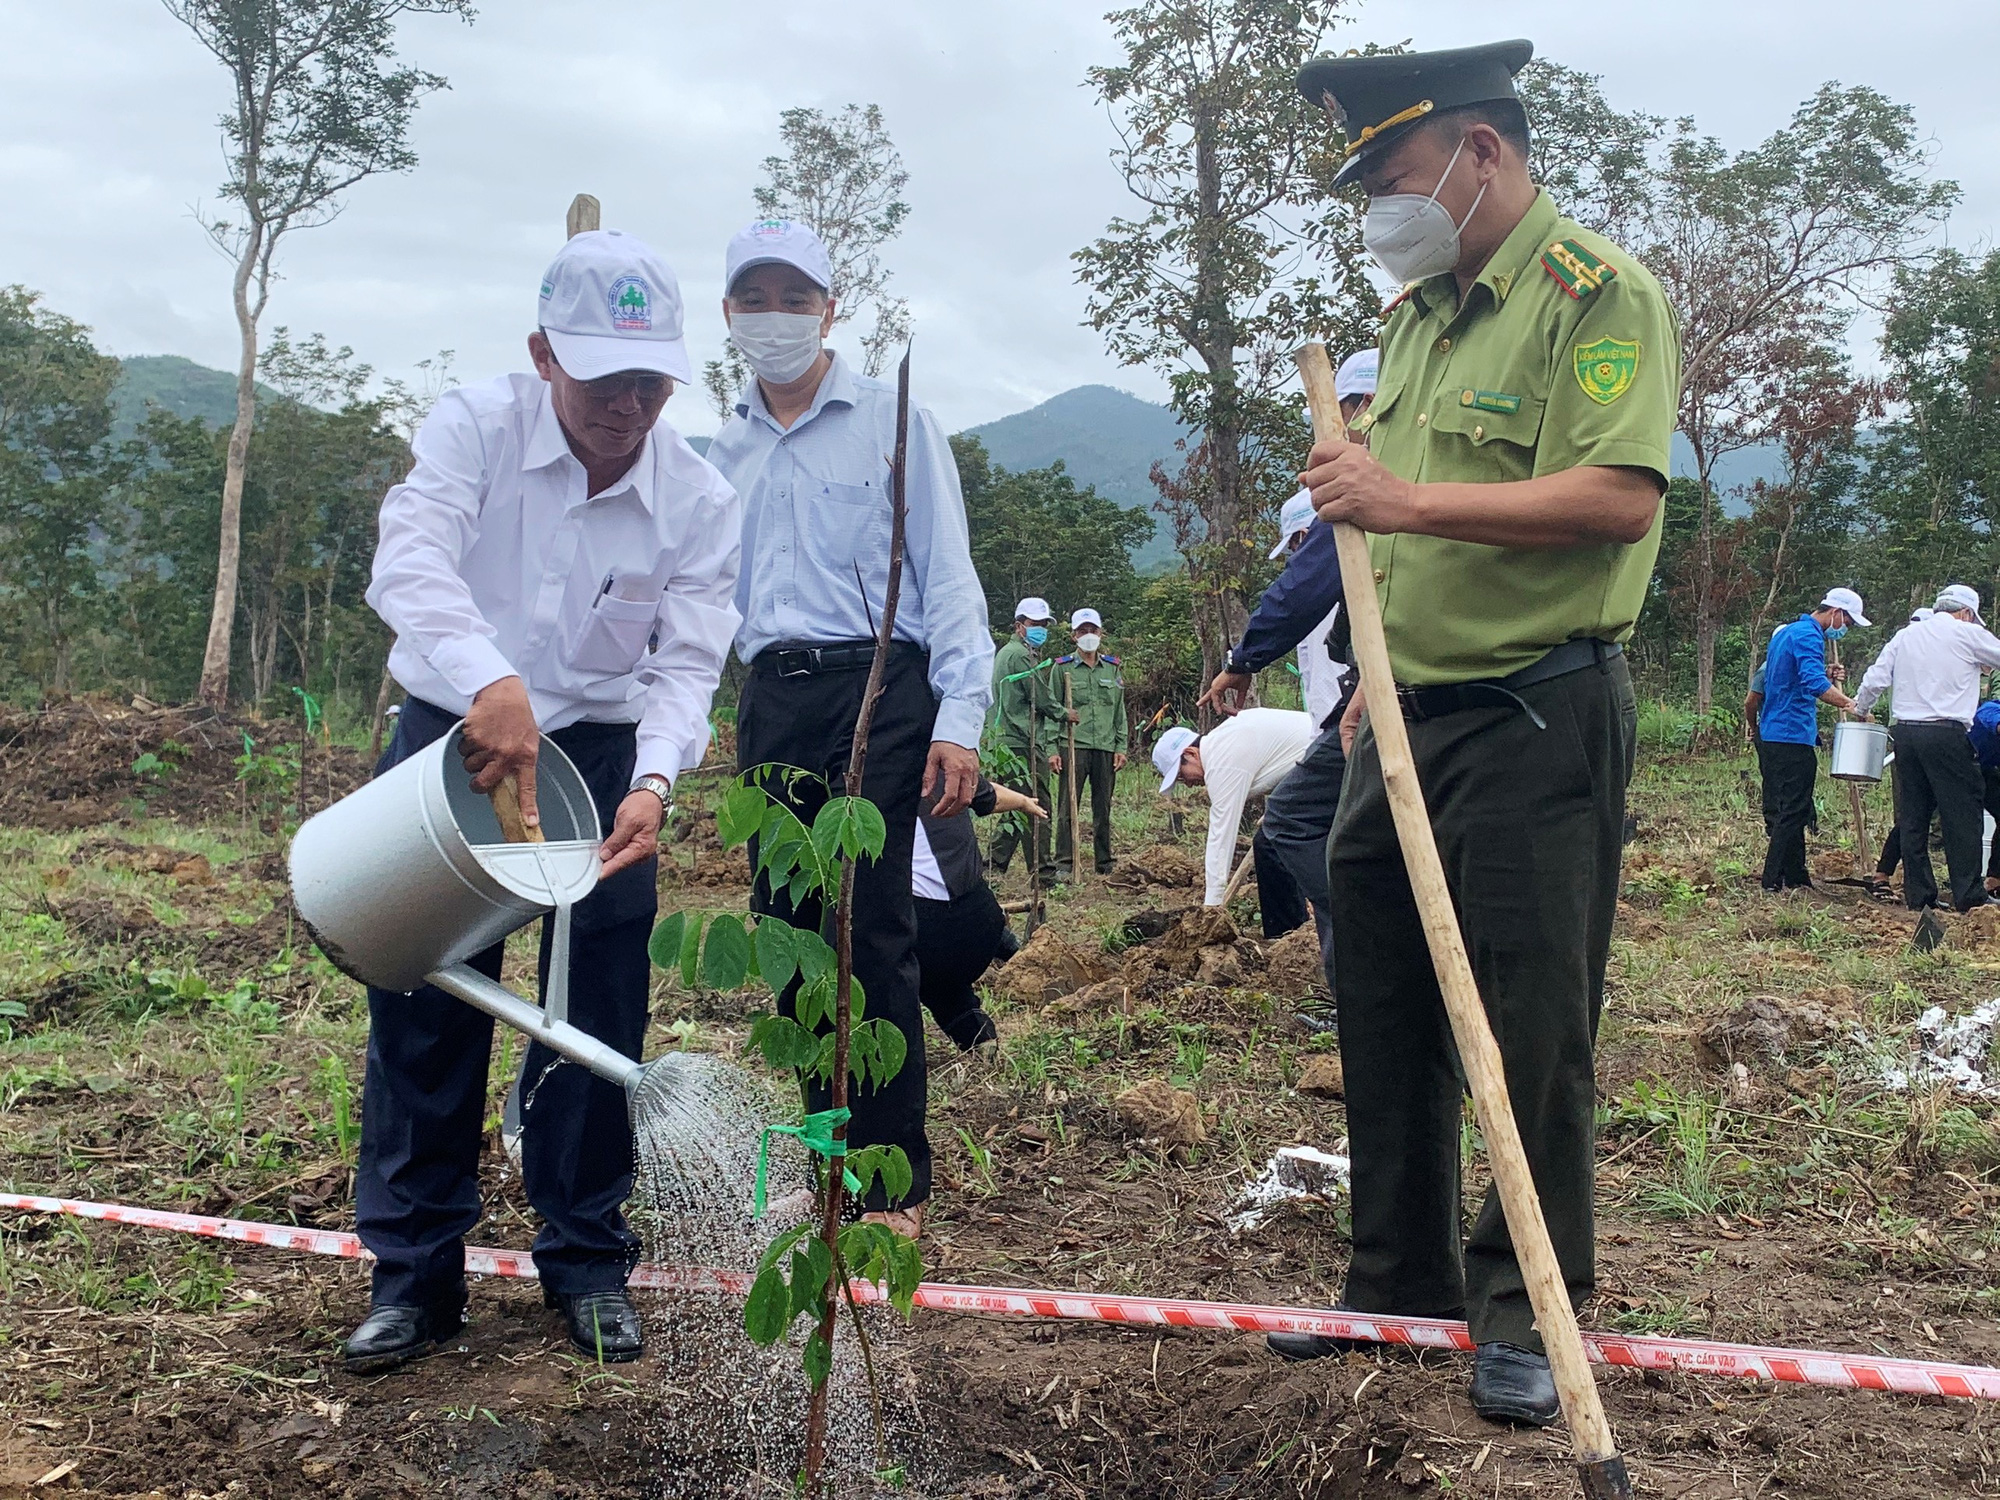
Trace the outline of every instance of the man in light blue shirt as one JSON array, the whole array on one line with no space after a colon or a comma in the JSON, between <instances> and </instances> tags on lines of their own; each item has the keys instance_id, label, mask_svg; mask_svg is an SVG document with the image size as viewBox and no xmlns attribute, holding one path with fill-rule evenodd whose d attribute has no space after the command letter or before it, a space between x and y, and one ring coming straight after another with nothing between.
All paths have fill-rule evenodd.
<instances>
[{"instance_id":1,"label":"man in light blue shirt","mask_svg":"<svg viewBox=\"0 0 2000 1500\"><path fill-rule=\"evenodd\" d=\"M888 581L891 511L886 484L895 440L896 388L865 375L822 343L836 318L831 258L816 234L794 221L763 219L736 235L727 250L724 310L732 340L756 374L706 455L741 494L745 513L736 650L751 670L738 707L738 767L799 766L821 779L768 783L808 824L828 797L841 791ZM969 805L978 774L977 748L991 693L992 646L982 589L971 561L963 500L946 435L932 414L912 404L908 429L906 550L893 641L867 748L862 793L883 813L888 832L882 857L857 866L852 951L871 1015L891 1019L910 1043L901 1073L882 1086L853 1092L850 1142L903 1146L914 1170L913 1190L894 1211L877 1181L863 1206L905 1234L917 1234L930 1187L930 1155L924 1132L926 1086L910 866L918 809L949 817ZM813 927L823 918L816 902L793 903L759 880L752 910ZM814 1084L810 1108L828 1108L828 1091Z\"/></svg>"}]
</instances>

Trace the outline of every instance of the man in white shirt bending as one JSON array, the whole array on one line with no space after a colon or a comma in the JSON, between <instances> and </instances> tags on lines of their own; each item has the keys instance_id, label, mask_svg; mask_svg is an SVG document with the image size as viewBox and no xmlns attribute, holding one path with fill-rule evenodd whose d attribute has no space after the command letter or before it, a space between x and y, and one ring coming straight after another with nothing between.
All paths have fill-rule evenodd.
<instances>
[{"instance_id":1,"label":"man in white shirt bending","mask_svg":"<svg viewBox=\"0 0 2000 1500\"><path fill-rule=\"evenodd\" d=\"M380 770L407 758L464 720L460 748L480 792L514 778L527 822L537 822L534 768L544 732L577 764L601 817L600 884L573 912L569 1021L636 1060L647 1021L648 939L656 908L657 836L676 775L701 763L709 742L709 704L740 617L733 603L742 521L735 491L660 416L676 382L690 380L676 276L645 244L613 230L572 237L542 279L537 330L527 339L534 370L445 393L415 439L413 471L385 497L368 601L397 634L389 669L409 695ZM429 1351L460 1329L465 1301L463 1240L482 1214L477 1171L485 1112L492 1020L428 986L407 996L373 989L355 1206L360 1237L375 1256L370 1313L344 1347L350 1369L378 1371ZM623 1091L533 1044L527 1054L522 1164L527 1192L542 1221L533 1252L548 1305L562 1309L573 1345L593 1359L637 1359L642 1333L624 1285L640 1249L620 1210L633 1181L633 1144ZM503 954L499 944L470 962L497 979Z\"/></svg>"},{"instance_id":2,"label":"man in white shirt bending","mask_svg":"<svg viewBox=\"0 0 2000 1500\"><path fill-rule=\"evenodd\" d=\"M1968 736L1978 702L1981 671L2000 668L2000 641L1980 623L1978 592L1965 585L1950 585L1938 594L1933 615L1898 632L1867 672L1856 696L1855 711L1865 717L1886 689L1892 697L1892 743L1895 751L1896 828L1903 848L1905 905L1914 911L1941 903L1927 848L1933 811L1942 823L1954 907L1960 911L1996 902L1984 891L1979 853L1983 822L1983 777Z\"/></svg>"},{"instance_id":3,"label":"man in white shirt bending","mask_svg":"<svg viewBox=\"0 0 2000 1500\"><path fill-rule=\"evenodd\" d=\"M1211 803L1205 861L1205 905L1221 905L1230 880L1238 831L1244 807L1251 798L1267 796L1299 762L1313 741L1315 727L1310 713L1258 707L1243 711L1203 736L1183 726L1167 730L1154 747L1153 762L1162 777L1160 793L1169 795L1176 784L1206 785Z\"/></svg>"}]
</instances>

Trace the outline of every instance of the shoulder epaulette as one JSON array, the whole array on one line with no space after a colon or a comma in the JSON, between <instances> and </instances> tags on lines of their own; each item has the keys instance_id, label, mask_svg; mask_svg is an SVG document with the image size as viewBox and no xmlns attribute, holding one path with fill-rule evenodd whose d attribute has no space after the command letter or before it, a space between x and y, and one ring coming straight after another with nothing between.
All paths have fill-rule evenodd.
<instances>
[{"instance_id":1,"label":"shoulder epaulette","mask_svg":"<svg viewBox=\"0 0 2000 1500\"><path fill-rule=\"evenodd\" d=\"M1118 656L1106 653L1101 659L1106 662L1115 666L1120 664L1120 659Z\"/></svg>"},{"instance_id":2,"label":"shoulder epaulette","mask_svg":"<svg viewBox=\"0 0 2000 1500\"><path fill-rule=\"evenodd\" d=\"M1572 299L1582 301L1595 294L1604 283L1616 278L1616 268L1593 254L1574 239L1563 239L1551 243L1541 256L1541 265Z\"/></svg>"},{"instance_id":3,"label":"shoulder epaulette","mask_svg":"<svg viewBox=\"0 0 2000 1500\"><path fill-rule=\"evenodd\" d=\"M1418 280L1407 284L1389 301L1382 308L1379 315L1384 321L1399 307L1412 296L1415 290L1422 284Z\"/></svg>"},{"instance_id":4,"label":"shoulder epaulette","mask_svg":"<svg viewBox=\"0 0 2000 1500\"><path fill-rule=\"evenodd\" d=\"M1074 655L1067 655L1055 659L1055 664L1060 665L1065 665L1072 664L1076 659Z\"/></svg>"}]
</instances>

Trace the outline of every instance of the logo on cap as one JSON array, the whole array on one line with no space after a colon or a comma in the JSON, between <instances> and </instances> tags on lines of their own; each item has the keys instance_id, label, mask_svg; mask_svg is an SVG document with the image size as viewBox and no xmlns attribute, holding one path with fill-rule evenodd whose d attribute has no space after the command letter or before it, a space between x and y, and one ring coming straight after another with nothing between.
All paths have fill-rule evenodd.
<instances>
[{"instance_id":1,"label":"logo on cap","mask_svg":"<svg viewBox=\"0 0 2000 1500\"><path fill-rule=\"evenodd\" d=\"M651 332L653 325L650 293L646 282L641 277L627 276L612 282L608 294L609 309L613 328L620 331Z\"/></svg>"},{"instance_id":2,"label":"logo on cap","mask_svg":"<svg viewBox=\"0 0 2000 1500\"><path fill-rule=\"evenodd\" d=\"M767 219L753 224L749 231L752 235L761 238L778 238L786 234L791 228L790 221L782 219Z\"/></svg>"}]
</instances>

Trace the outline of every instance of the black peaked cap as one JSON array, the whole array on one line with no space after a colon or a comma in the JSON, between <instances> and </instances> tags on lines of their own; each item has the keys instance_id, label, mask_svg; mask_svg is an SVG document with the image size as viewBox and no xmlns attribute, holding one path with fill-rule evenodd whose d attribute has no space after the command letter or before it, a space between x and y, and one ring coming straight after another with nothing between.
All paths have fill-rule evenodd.
<instances>
[{"instance_id":1,"label":"black peaked cap","mask_svg":"<svg viewBox=\"0 0 2000 1500\"><path fill-rule=\"evenodd\" d=\"M1353 181L1367 162L1432 114L1458 107L1498 100L1519 100L1513 77L1534 56L1533 42L1520 39L1469 47L1425 52L1314 57L1298 73L1298 87L1306 99L1319 106L1330 96L1348 139L1348 157L1334 181L1337 187Z\"/></svg>"}]
</instances>

